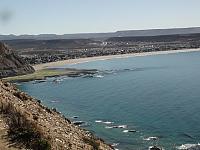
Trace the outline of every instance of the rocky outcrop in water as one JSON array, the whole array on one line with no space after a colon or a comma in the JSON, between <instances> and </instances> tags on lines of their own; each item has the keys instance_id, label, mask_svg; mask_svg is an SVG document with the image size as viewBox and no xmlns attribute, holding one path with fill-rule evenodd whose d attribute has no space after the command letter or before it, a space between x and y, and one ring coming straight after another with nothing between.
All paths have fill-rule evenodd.
<instances>
[{"instance_id":1,"label":"rocky outcrop in water","mask_svg":"<svg viewBox=\"0 0 200 150\"><path fill-rule=\"evenodd\" d=\"M0 110L3 115L8 127L9 139L18 145L23 148L37 150L99 150L112 150L112 147L104 143L101 139L97 138L91 133L82 129L75 125L69 120L56 111L56 109L50 109L42 105L40 101L33 98L29 96L25 93L20 91L11 84L0 80Z\"/></svg>"},{"instance_id":2,"label":"rocky outcrop in water","mask_svg":"<svg viewBox=\"0 0 200 150\"><path fill-rule=\"evenodd\" d=\"M148 149L150 150L162 150L162 149L156 146L153 146Z\"/></svg>"},{"instance_id":3,"label":"rocky outcrop in water","mask_svg":"<svg viewBox=\"0 0 200 150\"><path fill-rule=\"evenodd\" d=\"M29 65L24 61L4 44L1 41L0 43L0 78L8 77L11 76L22 75L35 72L33 67Z\"/></svg>"}]
</instances>

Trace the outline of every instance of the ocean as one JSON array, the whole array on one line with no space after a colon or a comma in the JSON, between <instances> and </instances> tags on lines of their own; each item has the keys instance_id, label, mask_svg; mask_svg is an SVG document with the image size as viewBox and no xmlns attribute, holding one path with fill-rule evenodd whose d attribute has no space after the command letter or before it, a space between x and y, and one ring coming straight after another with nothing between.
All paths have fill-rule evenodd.
<instances>
[{"instance_id":1,"label":"ocean","mask_svg":"<svg viewBox=\"0 0 200 150\"><path fill-rule=\"evenodd\" d=\"M149 146L156 145L167 150L181 149L181 144L197 144L200 140L200 52L192 52L188 53L182 53L150 56L125 58L105 60L95 61L85 63L60 66L69 68L98 69L98 73L92 76L83 76L74 78L70 77L49 78L44 82L40 83L30 82L23 83L18 87L32 96L41 100L44 105L55 108L73 121L84 121L83 127L90 131L107 142L114 145L116 149L125 150L147 150Z\"/></svg>"}]
</instances>

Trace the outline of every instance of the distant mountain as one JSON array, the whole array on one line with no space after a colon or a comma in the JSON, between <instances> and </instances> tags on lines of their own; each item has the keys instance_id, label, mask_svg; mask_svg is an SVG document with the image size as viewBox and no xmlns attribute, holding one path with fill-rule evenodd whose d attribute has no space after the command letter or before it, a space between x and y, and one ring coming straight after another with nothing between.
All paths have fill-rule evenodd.
<instances>
[{"instance_id":1,"label":"distant mountain","mask_svg":"<svg viewBox=\"0 0 200 150\"><path fill-rule=\"evenodd\" d=\"M200 41L200 33L197 33L193 34L181 34L165 35L149 36L128 36L116 37L112 37L105 40L108 42L173 42L178 41L184 43L190 41L194 41L192 42L197 41L195 42ZM10 43L13 40L9 40Z\"/></svg>"},{"instance_id":2,"label":"distant mountain","mask_svg":"<svg viewBox=\"0 0 200 150\"><path fill-rule=\"evenodd\" d=\"M33 73L34 71L33 67L32 67L24 62L20 57L15 54L4 44L0 42L0 78L11 76L27 74L28 73Z\"/></svg>"},{"instance_id":3,"label":"distant mountain","mask_svg":"<svg viewBox=\"0 0 200 150\"><path fill-rule=\"evenodd\" d=\"M89 33L71 34L62 34L64 35L48 34L30 35L18 35L20 36L12 35L0 35L0 40L4 40L23 39L28 39L43 40L62 39L92 39L90 38L99 39L105 39L113 37L128 37L147 36L151 36L170 35L187 34L191 34L200 33L200 27L194 27L192 28L179 28L163 29L159 29L141 30L133 30L121 31L105 33Z\"/></svg>"},{"instance_id":4,"label":"distant mountain","mask_svg":"<svg viewBox=\"0 0 200 150\"><path fill-rule=\"evenodd\" d=\"M136 30L120 31L116 32L116 35L123 37L126 36L155 36L166 35L170 35L187 34L191 34L200 33L200 27L196 27L192 28L180 28L164 29L158 29L142 30Z\"/></svg>"}]
</instances>

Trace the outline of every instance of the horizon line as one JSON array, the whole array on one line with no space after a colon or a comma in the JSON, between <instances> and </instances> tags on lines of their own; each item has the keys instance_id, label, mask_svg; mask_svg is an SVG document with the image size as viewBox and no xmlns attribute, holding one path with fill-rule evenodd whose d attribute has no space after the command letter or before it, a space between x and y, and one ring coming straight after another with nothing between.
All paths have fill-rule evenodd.
<instances>
[{"instance_id":1,"label":"horizon line","mask_svg":"<svg viewBox=\"0 0 200 150\"><path fill-rule=\"evenodd\" d=\"M178 29L187 29L196 28L200 28L200 26L194 26L190 27L177 27L161 28L154 28L138 29L133 29L119 30L115 31L101 32L85 32L69 33L60 34L54 33L46 33L30 34L0 34L0 36L12 36L10 35L15 36L26 36L33 35L31 36L47 35L56 35L60 36L65 35L71 35L86 34L101 34L114 33L122 31L146 31L150 30L148 31L153 30L163 30Z\"/></svg>"}]
</instances>

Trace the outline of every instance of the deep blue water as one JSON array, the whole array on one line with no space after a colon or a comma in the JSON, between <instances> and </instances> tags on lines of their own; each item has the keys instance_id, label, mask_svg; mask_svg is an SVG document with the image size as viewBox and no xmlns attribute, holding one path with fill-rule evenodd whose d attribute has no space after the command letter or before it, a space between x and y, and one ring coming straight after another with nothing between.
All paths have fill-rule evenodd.
<instances>
[{"instance_id":1,"label":"deep blue water","mask_svg":"<svg viewBox=\"0 0 200 150\"><path fill-rule=\"evenodd\" d=\"M104 139L109 143L119 143L118 148L124 150L145 150L151 145L157 144L159 146L171 150L175 149L182 144L191 143L196 143L200 142L200 58L200 52L193 52L189 53L185 53L162 55L106 60L66 66L64 67L99 69L103 78L95 77L81 77L75 78L63 77L63 81L59 83L55 83L49 78L47 82L35 84L31 82L23 83L20 88L36 98L41 99L44 104L50 107L55 107L68 117L75 116L79 116L78 120L88 121L89 125L85 128L93 132L98 136ZM128 129L133 129L138 131L135 133L127 133L121 132L127 129L109 129L105 128L106 124L96 123L95 120L111 121L116 125L128 125ZM147 141L143 139L154 136L160 138L155 141Z\"/></svg>"}]
</instances>

